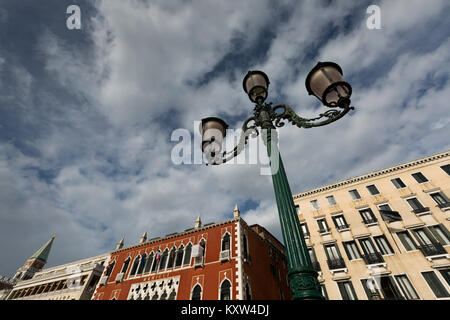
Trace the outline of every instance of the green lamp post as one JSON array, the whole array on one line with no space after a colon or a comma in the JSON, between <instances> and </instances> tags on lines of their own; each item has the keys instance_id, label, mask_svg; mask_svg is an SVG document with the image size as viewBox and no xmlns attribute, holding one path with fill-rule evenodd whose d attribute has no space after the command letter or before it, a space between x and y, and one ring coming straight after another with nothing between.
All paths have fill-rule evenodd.
<instances>
[{"instance_id":1,"label":"green lamp post","mask_svg":"<svg viewBox=\"0 0 450 320\"><path fill-rule=\"evenodd\" d=\"M272 107L272 103L264 103L268 95L269 80L267 75L260 71L249 71L242 82L244 90L255 105L253 115L244 121L242 128L242 134L236 147L228 152L222 150L222 143L228 127L225 121L215 117L203 118L199 129L202 136L202 150L210 164L217 165L227 162L239 154L244 148L249 137L256 137L262 130L262 137L267 149L270 162L273 183L283 237L287 255L289 283L294 299L313 300L323 299L316 272L313 268L304 237L293 200L292 194L277 145L278 138L276 128L284 126L286 120L300 128L311 128L325 125L338 120L354 108L350 106L351 87L343 78L342 70L337 64L330 62L319 62L310 72L306 79L306 87L309 94L317 97L323 104L331 109L321 114L317 118L308 119L298 116L289 106L282 104Z\"/></svg>"}]
</instances>

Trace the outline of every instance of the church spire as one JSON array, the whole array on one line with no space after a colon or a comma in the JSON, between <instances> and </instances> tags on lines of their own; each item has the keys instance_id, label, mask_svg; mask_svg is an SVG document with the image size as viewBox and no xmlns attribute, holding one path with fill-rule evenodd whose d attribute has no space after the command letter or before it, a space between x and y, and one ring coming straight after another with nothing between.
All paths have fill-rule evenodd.
<instances>
[{"instance_id":1,"label":"church spire","mask_svg":"<svg viewBox=\"0 0 450 320\"><path fill-rule=\"evenodd\" d=\"M31 279L35 273L41 271L47 261L53 242L56 236L57 235L53 234L52 238L49 240L38 250L29 258L28 258L23 266L17 270L15 276L14 274L14 279L19 281L24 280Z\"/></svg>"},{"instance_id":2,"label":"church spire","mask_svg":"<svg viewBox=\"0 0 450 320\"><path fill-rule=\"evenodd\" d=\"M234 214L234 218L240 217L240 212L237 204L235 205Z\"/></svg>"},{"instance_id":3,"label":"church spire","mask_svg":"<svg viewBox=\"0 0 450 320\"><path fill-rule=\"evenodd\" d=\"M46 263L54 240L56 236L56 234L53 234L52 238L48 241L37 251L29 258L32 259L39 259L45 263Z\"/></svg>"}]
</instances>

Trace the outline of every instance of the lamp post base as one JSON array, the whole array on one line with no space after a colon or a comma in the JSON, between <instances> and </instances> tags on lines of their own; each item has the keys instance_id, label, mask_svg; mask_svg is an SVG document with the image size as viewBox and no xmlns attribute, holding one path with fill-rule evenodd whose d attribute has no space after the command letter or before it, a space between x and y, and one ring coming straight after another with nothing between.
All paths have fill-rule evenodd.
<instances>
[{"instance_id":1,"label":"lamp post base","mask_svg":"<svg viewBox=\"0 0 450 320\"><path fill-rule=\"evenodd\" d=\"M290 281L290 285L291 291L294 295L294 300L322 300L324 299L321 293L321 290L319 282L317 278L317 272L309 269L301 268L297 268L289 271L288 276Z\"/></svg>"}]
</instances>

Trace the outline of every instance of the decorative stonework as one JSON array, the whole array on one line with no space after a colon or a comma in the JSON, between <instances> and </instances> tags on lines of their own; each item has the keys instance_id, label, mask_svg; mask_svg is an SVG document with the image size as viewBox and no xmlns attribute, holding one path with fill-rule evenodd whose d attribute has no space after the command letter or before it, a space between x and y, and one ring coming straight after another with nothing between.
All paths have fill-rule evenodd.
<instances>
[{"instance_id":1,"label":"decorative stonework","mask_svg":"<svg viewBox=\"0 0 450 320\"><path fill-rule=\"evenodd\" d=\"M174 276L176 277L171 277L154 280L152 281L133 284L130 289L127 300L169 300L169 298L175 300L177 295L179 286L180 276Z\"/></svg>"}]
</instances>

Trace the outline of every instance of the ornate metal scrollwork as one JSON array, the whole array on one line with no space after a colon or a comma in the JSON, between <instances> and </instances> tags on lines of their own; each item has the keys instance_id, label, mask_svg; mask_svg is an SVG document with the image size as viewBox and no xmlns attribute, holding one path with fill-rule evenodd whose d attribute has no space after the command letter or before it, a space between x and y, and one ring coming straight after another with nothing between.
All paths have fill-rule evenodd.
<instances>
[{"instance_id":1,"label":"ornate metal scrollwork","mask_svg":"<svg viewBox=\"0 0 450 320\"><path fill-rule=\"evenodd\" d=\"M274 114L273 119L276 127L282 127L286 123L281 120L286 120L290 122L300 128L309 128L321 126L328 124L337 120L344 116L347 112L354 109L354 107L347 107L340 110L336 109L332 109L318 115L318 117L309 119L298 116L293 109L286 105L281 104L276 106L272 109ZM276 110L282 110L282 113L277 113Z\"/></svg>"}]
</instances>

